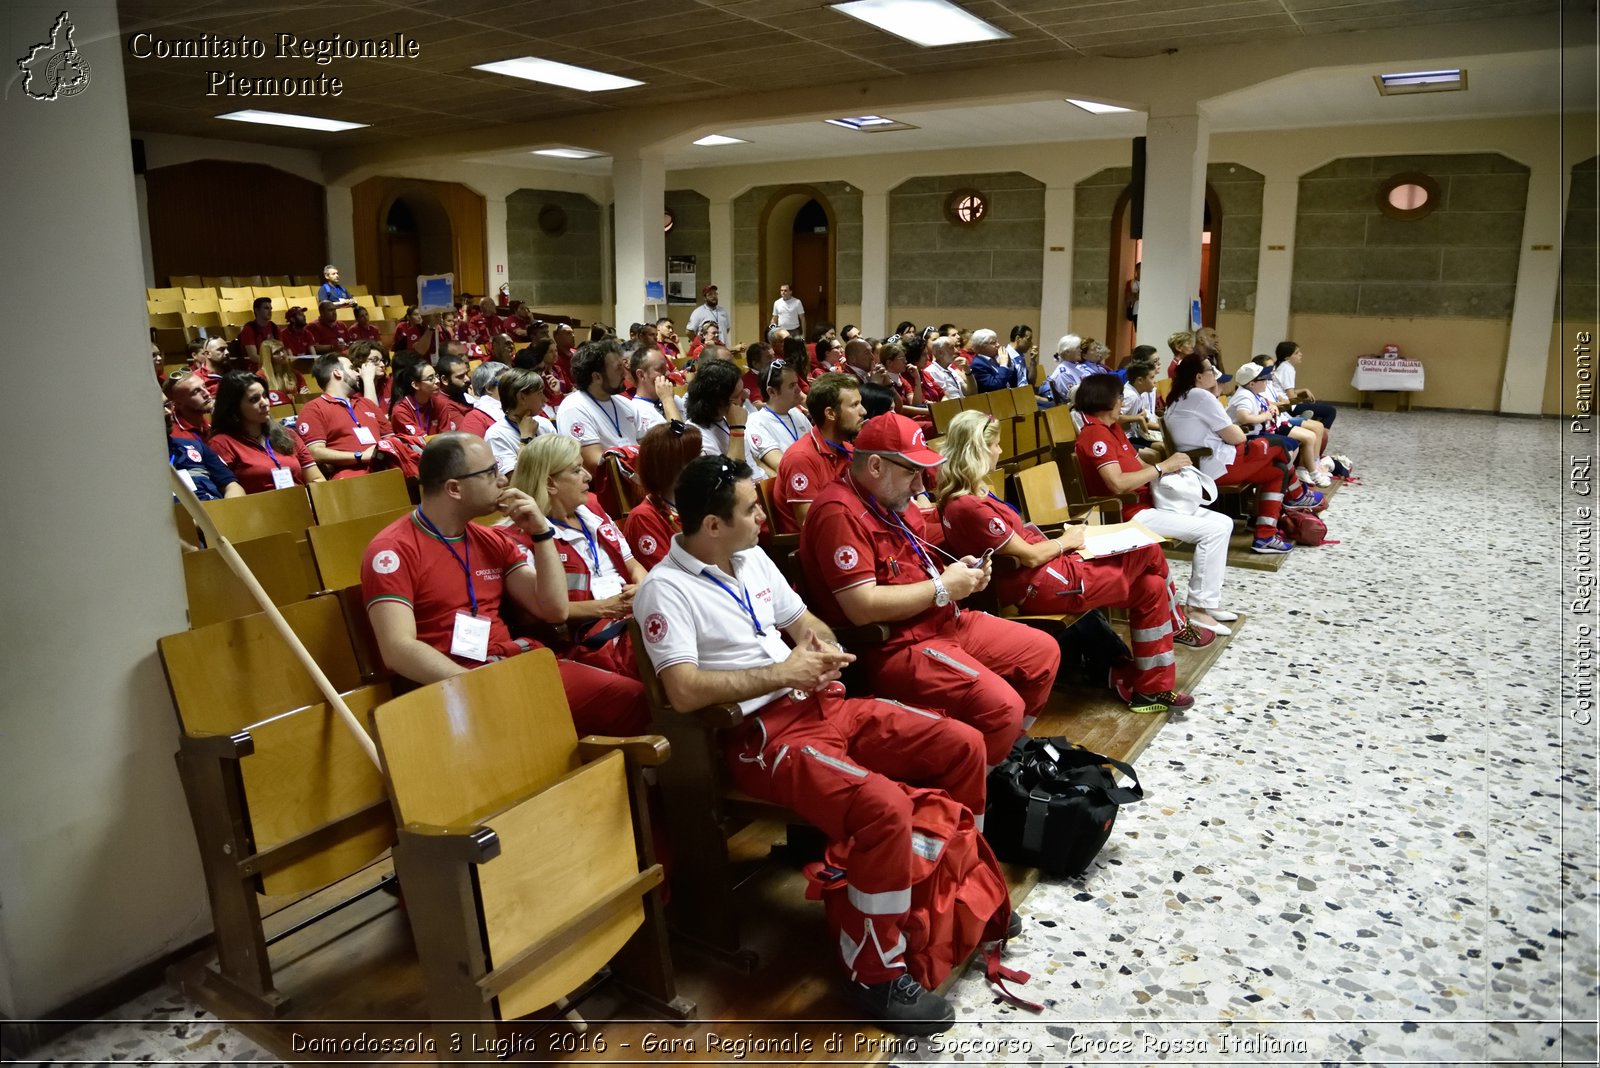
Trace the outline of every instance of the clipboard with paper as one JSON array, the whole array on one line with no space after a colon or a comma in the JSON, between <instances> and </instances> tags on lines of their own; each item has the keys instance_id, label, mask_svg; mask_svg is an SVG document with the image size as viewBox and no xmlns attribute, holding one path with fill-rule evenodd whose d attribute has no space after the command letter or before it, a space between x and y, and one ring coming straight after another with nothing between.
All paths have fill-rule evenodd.
<instances>
[{"instance_id":1,"label":"clipboard with paper","mask_svg":"<svg viewBox=\"0 0 1600 1068\"><path fill-rule=\"evenodd\" d=\"M1126 553L1148 545L1160 544L1168 539L1151 531L1135 520L1120 523L1085 526L1085 545L1076 551L1083 559L1093 559Z\"/></svg>"}]
</instances>

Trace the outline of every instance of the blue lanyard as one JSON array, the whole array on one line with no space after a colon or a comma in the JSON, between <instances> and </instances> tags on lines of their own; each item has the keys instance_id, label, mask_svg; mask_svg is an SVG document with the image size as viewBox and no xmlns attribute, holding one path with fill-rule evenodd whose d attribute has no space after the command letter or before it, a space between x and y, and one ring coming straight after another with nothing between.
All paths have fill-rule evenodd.
<instances>
[{"instance_id":1,"label":"blue lanyard","mask_svg":"<svg viewBox=\"0 0 1600 1068\"><path fill-rule=\"evenodd\" d=\"M706 570L701 570L700 575L713 583L735 601L746 613L750 619L757 637L764 637L765 633L754 610L752 600L746 587L741 583L738 593Z\"/></svg>"},{"instance_id":2,"label":"blue lanyard","mask_svg":"<svg viewBox=\"0 0 1600 1068\"><path fill-rule=\"evenodd\" d=\"M847 447L842 444L834 442L817 433L818 440L822 441L825 445L837 452L844 458L848 460L852 459L852 453Z\"/></svg>"},{"instance_id":3,"label":"blue lanyard","mask_svg":"<svg viewBox=\"0 0 1600 1068\"><path fill-rule=\"evenodd\" d=\"M774 413L775 416L790 434L792 443L798 441L798 429L797 424L793 422L792 418L782 414Z\"/></svg>"},{"instance_id":4,"label":"blue lanyard","mask_svg":"<svg viewBox=\"0 0 1600 1068\"><path fill-rule=\"evenodd\" d=\"M431 431L433 408L431 399L426 408L426 411L418 405L416 398L412 398L413 410L417 412L419 421L422 425L424 435L429 435Z\"/></svg>"},{"instance_id":5,"label":"blue lanyard","mask_svg":"<svg viewBox=\"0 0 1600 1068\"><path fill-rule=\"evenodd\" d=\"M1018 508L1007 501L998 497L991 491L987 493L988 498L1008 508L1020 516L1020 512Z\"/></svg>"},{"instance_id":6,"label":"blue lanyard","mask_svg":"<svg viewBox=\"0 0 1600 1068\"><path fill-rule=\"evenodd\" d=\"M876 500L875 496L868 494L866 500L870 511L881 521L888 525L891 518L908 544L913 550L930 576L937 577L939 572L933 565L912 533L898 514L890 515L883 510ZM852 487L860 496L860 490L851 478Z\"/></svg>"},{"instance_id":7,"label":"blue lanyard","mask_svg":"<svg viewBox=\"0 0 1600 1068\"><path fill-rule=\"evenodd\" d=\"M470 544L465 533L462 538L463 550L462 556L457 554L449 541L418 507L415 512L423 527L440 541L462 569L466 578L468 596L471 607L471 613L475 618L478 614L478 608L469 564L470 560Z\"/></svg>"},{"instance_id":8,"label":"blue lanyard","mask_svg":"<svg viewBox=\"0 0 1600 1068\"><path fill-rule=\"evenodd\" d=\"M270 434L264 434L262 441L264 448L275 468L281 468L282 466L279 462L270 440Z\"/></svg>"},{"instance_id":9,"label":"blue lanyard","mask_svg":"<svg viewBox=\"0 0 1600 1068\"><path fill-rule=\"evenodd\" d=\"M590 395L588 396L594 407L602 412L613 427L617 436L621 438L620 421L620 413L617 412L615 399L609 402L609 411Z\"/></svg>"},{"instance_id":10,"label":"blue lanyard","mask_svg":"<svg viewBox=\"0 0 1600 1068\"><path fill-rule=\"evenodd\" d=\"M359 422L353 408L353 404L349 400L342 398L329 398L345 408L354 425L359 426Z\"/></svg>"},{"instance_id":11,"label":"blue lanyard","mask_svg":"<svg viewBox=\"0 0 1600 1068\"><path fill-rule=\"evenodd\" d=\"M595 537L579 515L575 513L574 517L588 544L590 555L593 561L593 575L598 576L600 572L600 556ZM570 525L551 519L551 522L568 530L572 529Z\"/></svg>"}]
</instances>

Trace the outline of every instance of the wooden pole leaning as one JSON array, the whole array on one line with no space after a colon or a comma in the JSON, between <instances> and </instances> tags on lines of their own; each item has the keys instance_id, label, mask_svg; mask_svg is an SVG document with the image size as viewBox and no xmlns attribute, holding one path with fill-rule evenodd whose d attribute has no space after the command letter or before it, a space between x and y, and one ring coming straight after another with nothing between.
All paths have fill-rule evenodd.
<instances>
[{"instance_id":1,"label":"wooden pole leaning","mask_svg":"<svg viewBox=\"0 0 1600 1068\"><path fill-rule=\"evenodd\" d=\"M168 471L175 495L205 538L208 546L218 549L224 561L246 587L339 718L353 734L375 766L380 766L376 745L328 678L306 649L269 596L229 541L222 536L190 487L179 477L175 468L169 465Z\"/></svg>"}]
</instances>

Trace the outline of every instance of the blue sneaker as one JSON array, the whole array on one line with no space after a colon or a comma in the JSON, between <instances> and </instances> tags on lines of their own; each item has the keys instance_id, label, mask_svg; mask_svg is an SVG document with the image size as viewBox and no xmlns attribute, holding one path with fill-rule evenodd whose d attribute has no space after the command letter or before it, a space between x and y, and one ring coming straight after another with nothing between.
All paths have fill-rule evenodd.
<instances>
[{"instance_id":1,"label":"blue sneaker","mask_svg":"<svg viewBox=\"0 0 1600 1068\"><path fill-rule=\"evenodd\" d=\"M1319 511L1326 506L1324 495L1318 491L1308 488L1304 488L1304 492L1298 497L1293 500L1286 500L1283 506L1286 508Z\"/></svg>"},{"instance_id":2,"label":"blue sneaker","mask_svg":"<svg viewBox=\"0 0 1600 1068\"><path fill-rule=\"evenodd\" d=\"M1257 538L1252 541L1251 551L1262 554L1281 554L1290 552L1293 546L1279 536L1275 535L1269 538Z\"/></svg>"}]
</instances>

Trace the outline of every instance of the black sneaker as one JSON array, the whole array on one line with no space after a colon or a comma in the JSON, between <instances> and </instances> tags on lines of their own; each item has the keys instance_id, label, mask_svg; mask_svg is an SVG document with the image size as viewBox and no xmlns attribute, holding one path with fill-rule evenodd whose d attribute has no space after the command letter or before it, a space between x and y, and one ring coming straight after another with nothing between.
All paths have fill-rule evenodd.
<instances>
[{"instance_id":1,"label":"black sneaker","mask_svg":"<svg viewBox=\"0 0 1600 1068\"><path fill-rule=\"evenodd\" d=\"M1006 938L1011 939L1019 937L1023 930L1023 922L1019 914L1012 912L1006 933Z\"/></svg>"},{"instance_id":2,"label":"black sneaker","mask_svg":"<svg viewBox=\"0 0 1600 1068\"><path fill-rule=\"evenodd\" d=\"M955 1022L955 1010L944 998L923 988L907 972L902 972L892 980L875 984L854 984L857 999L869 1010L868 1020L891 1032L916 1036L937 1034L948 1030Z\"/></svg>"}]
</instances>

